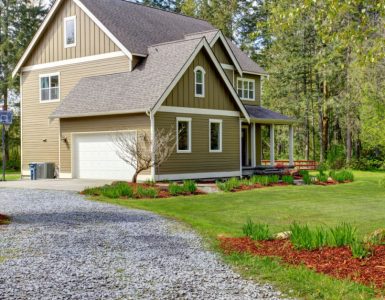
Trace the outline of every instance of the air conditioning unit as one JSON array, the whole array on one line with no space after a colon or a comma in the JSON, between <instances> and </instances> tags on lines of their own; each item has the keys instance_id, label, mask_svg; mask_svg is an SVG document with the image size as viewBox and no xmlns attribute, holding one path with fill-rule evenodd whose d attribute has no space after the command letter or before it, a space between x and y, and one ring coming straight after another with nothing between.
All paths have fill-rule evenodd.
<instances>
[{"instance_id":1,"label":"air conditioning unit","mask_svg":"<svg viewBox=\"0 0 385 300\"><path fill-rule=\"evenodd\" d=\"M55 163L36 163L37 167L36 168L36 179L54 179L55 177Z\"/></svg>"}]
</instances>

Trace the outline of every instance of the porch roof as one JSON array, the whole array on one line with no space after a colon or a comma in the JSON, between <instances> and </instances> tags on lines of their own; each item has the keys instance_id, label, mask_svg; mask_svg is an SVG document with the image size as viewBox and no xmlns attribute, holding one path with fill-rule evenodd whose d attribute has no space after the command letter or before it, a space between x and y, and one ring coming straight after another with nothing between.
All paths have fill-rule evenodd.
<instances>
[{"instance_id":1,"label":"porch roof","mask_svg":"<svg viewBox=\"0 0 385 300\"><path fill-rule=\"evenodd\" d=\"M262 107L253 105L245 105L245 107L250 117L251 122L263 124L275 124L279 125L292 124L298 123L298 120L295 119L284 115L277 112L272 111Z\"/></svg>"}]
</instances>

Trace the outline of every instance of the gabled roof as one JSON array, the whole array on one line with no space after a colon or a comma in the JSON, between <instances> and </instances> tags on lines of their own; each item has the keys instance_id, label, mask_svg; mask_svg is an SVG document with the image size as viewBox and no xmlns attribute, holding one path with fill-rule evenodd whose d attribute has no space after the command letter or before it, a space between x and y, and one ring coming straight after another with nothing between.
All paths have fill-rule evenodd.
<instances>
[{"instance_id":1,"label":"gabled roof","mask_svg":"<svg viewBox=\"0 0 385 300\"><path fill-rule=\"evenodd\" d=\"M63 118L88 116L121 114L126 113L157 111L176 84L185 72L201 49L205 48L245 118L249 119L248 113L221 67L205 38L184 40L168 43L156 45L148 48L148 57L131 72L84 78L80 81L52 114L50 118Z\"/></svg>"}]
</instances>

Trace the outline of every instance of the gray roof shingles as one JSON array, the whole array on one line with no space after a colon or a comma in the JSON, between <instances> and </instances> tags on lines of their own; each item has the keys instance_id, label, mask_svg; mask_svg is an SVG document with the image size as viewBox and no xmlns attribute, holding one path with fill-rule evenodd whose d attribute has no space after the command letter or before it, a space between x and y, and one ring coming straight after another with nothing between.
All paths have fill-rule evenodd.
<instances>
[{"instance_id":1,"label":"gray roof shingles","mask_svg":"<svg viewBox=\"0 0 385 300\"><path fill-rule=\"evenodd\" d=\"M282 123L284 124L289 123L296 123L297 121L296 119L286 116L277 112L275 112L259 106L249 105L245 105L246 110L248 113L251 119L257 119L261 121L265 120L266 121L272 121L268 123L273 123L277 124Z\"/></svg>"},{"instance_id":2,"label":"gray roof shingles","mask_svg":"<svg viewBox=\"0 0 385 300\"><path fill-rule=\"evenodd\" d=\"M190 40L185 40L154 46L149 48L149 56L131 72L122 73L84 78L80 81L52 114L50 118L60 118L102 114L107 113L111 114L129 112L133 110L148 110L153 107L177 75L181 70L188 59L192 55L202 39L194 39Z\"/></svg>"}]
</instances>

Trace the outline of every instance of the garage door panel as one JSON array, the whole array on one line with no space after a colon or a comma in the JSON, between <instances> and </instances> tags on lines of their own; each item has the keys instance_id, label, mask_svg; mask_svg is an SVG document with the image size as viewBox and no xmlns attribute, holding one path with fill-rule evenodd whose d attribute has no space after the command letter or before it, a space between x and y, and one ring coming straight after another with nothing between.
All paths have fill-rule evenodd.
<instances>
[{"instance_id":1,"label":"garage door panel","mask_svg":"<svg viewBox=\"0 0 385 300\"><path fill-rule=\"evenodd\" d=\"M75 175L77 178L100 179L127 180L131 180L135 170L129 165L119 158L116 152L117 149L112 140L112 133L99 133L95 134L75 135L74 140L74 165ZM126 134L135 134L133 131Z\"/></svg>"}]
</instances>

